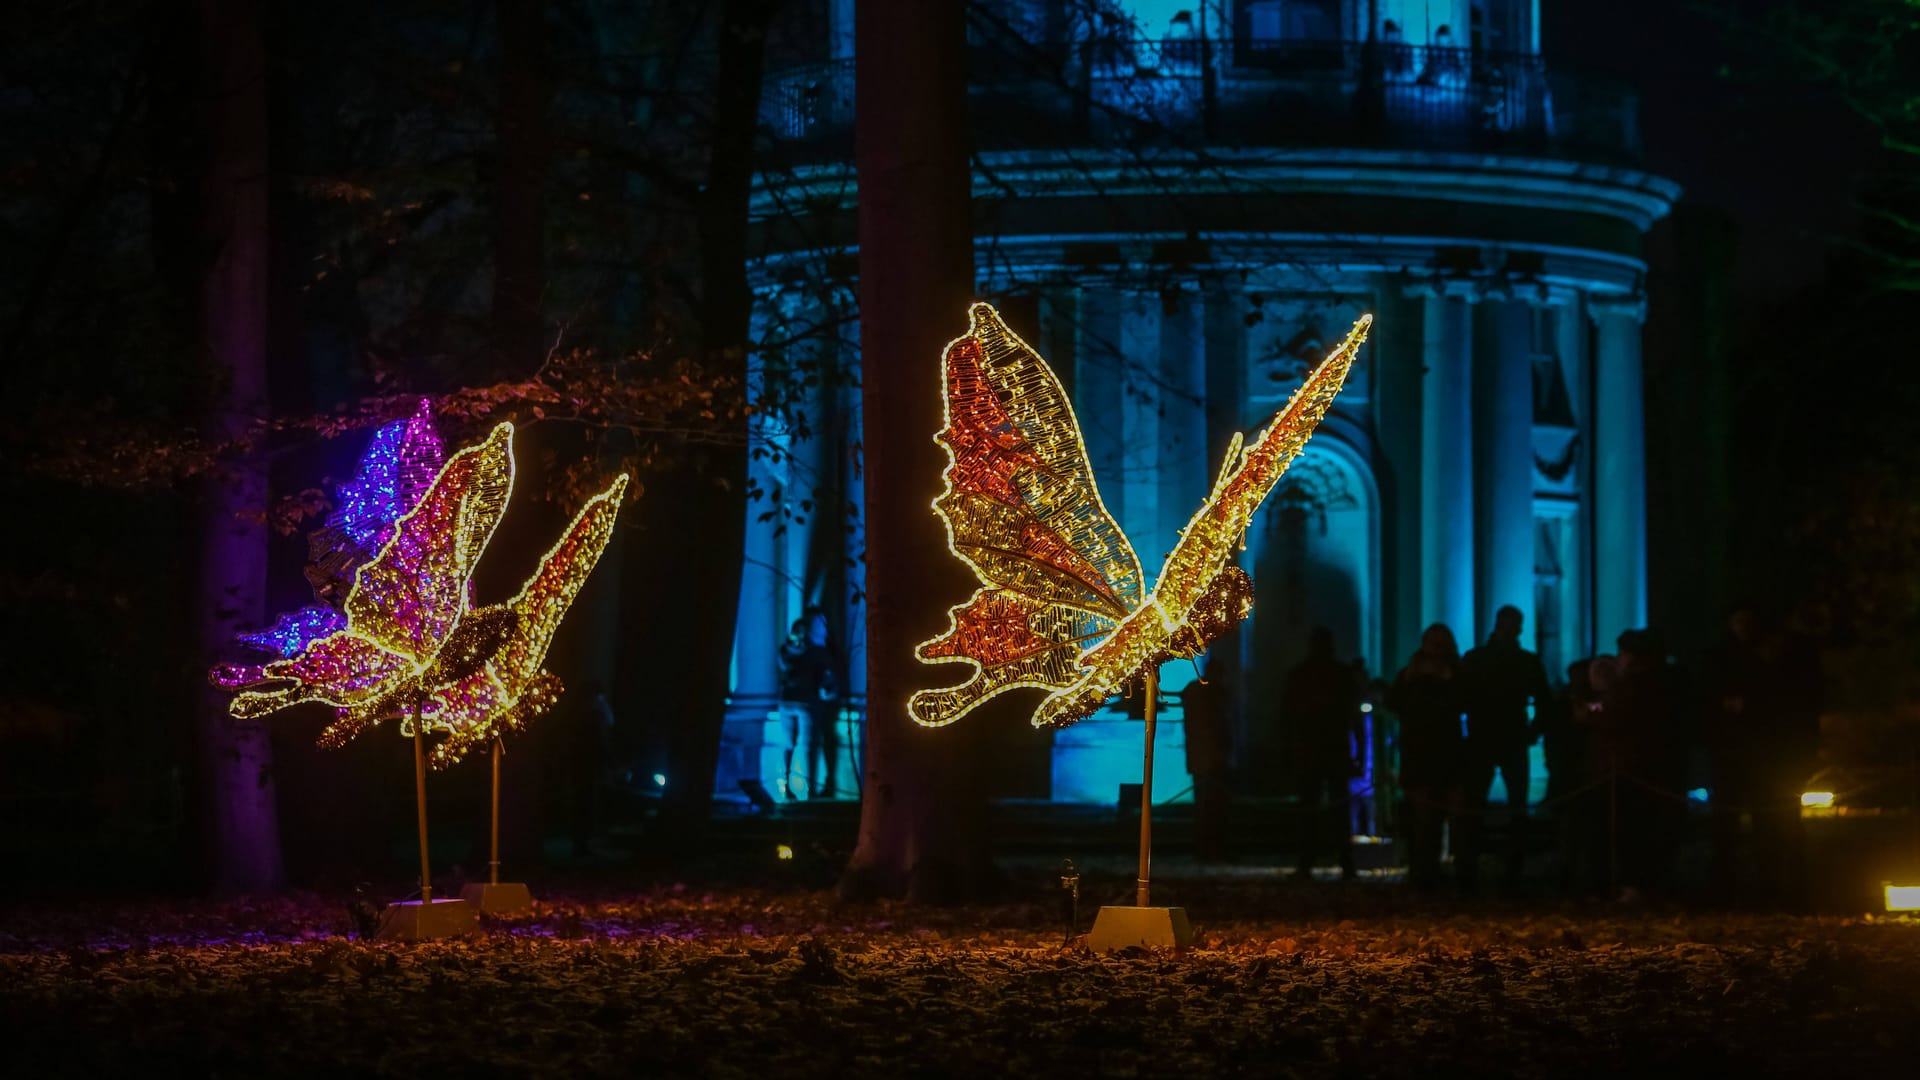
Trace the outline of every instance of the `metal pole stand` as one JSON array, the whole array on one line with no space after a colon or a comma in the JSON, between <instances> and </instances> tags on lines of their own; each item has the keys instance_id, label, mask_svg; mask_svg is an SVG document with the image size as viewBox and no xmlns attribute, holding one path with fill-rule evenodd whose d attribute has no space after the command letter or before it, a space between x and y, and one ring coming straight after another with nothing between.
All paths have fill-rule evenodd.
<instances>
[{"instance_id":1,"label":"metal pole stand","mask_svg":"<svg viewBox=\"0 0 1920 1080\"><path fill-rule=\"evenodd\" d=\"M379 919L376 936L381 939L419 941L470 933L477 931L477 911L463 899L432 899L425 786L424 728L421 705L415 704L413 742L417 823L420 863L420 899L389 904Z\"/></svg>"},{"instance_id":2,"label":"metal pole stand","mask_svg":"<svg viewBox=\"0 0 1920 1080\"><path fill-rule=\"evenodd\" d=\"M504 751L502 741L496 736L492 749L491 824L490 841L489 880L484 883L470 883L462 890L462 898L482 914L506 914L525 910L531 906L530 892L524 883L500 883L499 878L499 827L501 763Z\"/></svg>"},{"instance_id":3,"label":"metal pole stand","mask_svg":"<svg viewBox=\"0 0 1920 1080\"><path fill-rule=\"evenodd\" d=\"M1154 752L1159 688L1159 672L1157 664L1145 674L1145 722L1138 867L1136 882L1136 902L1134 906L1102 906L1087 942L1095 952L1105 953L1127 948L1161 948L1182 952L1192 944L1192 930L1182 907L1150 907L1151 853L1151 820Z\"/></svg>"}]
</instances>

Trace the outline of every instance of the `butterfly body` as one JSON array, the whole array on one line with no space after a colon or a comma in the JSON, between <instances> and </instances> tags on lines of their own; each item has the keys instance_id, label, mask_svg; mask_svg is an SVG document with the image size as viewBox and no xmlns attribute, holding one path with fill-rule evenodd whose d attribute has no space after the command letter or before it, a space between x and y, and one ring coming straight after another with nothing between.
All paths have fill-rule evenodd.
<instances>
[{"instance_id":1,"label":"butterfly body","mask_svg":"<svg viewBox=\"0 0 1920 1080\"><path fill-rule=\"evenodd\" d=\"M991 306L976 303L970 311L970 332L949 345L946 356L947 426L935 440L950 452L946 491L934 503L955 554L973 568L983 585L968 601L951 610L948 632L920 646L916 654L927 663L969 662L975 675L959 686L918 692L908 702L914 720L933 727L949 723L1002 692L1024 686L1050 690L1032 717L1036 727L1061 727L1090 715L1147 670L1173 657L1197 655L1251 613L1252 581L1234 561L1252 516L1298 454L1337 394L1372 320L1364 316L1249 448L1234 440L1213 491L1182 531L1150 593L1144 593L1138 556L1100 500L1076 419L1058 381L1044 360L1005 326Z\"/></svg>"}]
</instances>

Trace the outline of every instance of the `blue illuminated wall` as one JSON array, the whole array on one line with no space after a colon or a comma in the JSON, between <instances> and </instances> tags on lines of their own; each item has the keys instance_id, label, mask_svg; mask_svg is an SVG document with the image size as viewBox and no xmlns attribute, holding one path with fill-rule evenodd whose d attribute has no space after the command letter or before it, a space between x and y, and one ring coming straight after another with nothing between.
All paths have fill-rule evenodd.
<instances>
[{"instance_id":1,"label":"blue illuminated wall","mask_svg":"<svg viewBox=\"0 0 1920 1080\"><path fill-rule=\"evenodd\" d=\"M1296 754L1276 700L1314 625L1332 628L1341 654L1390 679L1431 622L1447 623L1465 650L1486 636L1498 606L1517 605L1552 675L1645 619L1644 450L1640 410L1641 236L1678 196L1674 185L1636 170L1634 101L1549 77L1537 45L1537 3L1448 1L1134 2L1107 5L1139 22L1116 42L1095 36L1052 0L986 0L1015 32L1058 38L1038 55L1064 58L1056 79L984 74L973 101L978 141L979 288L1053 363L1075 399L1102 494L1153 572L1210 483L1230 434L1257 429L1360 311L1375 312L1377 327L1333 413L1250 530L1242 565L1256 577L1255 616L1225 647L1238 788L1256 795L1288 792ZM822 290L817 277L848 252L796 243L771 248L759 262L758 371L787 367L794 342L848 377L810 390L807 434L756 419L755 501L750 519L728 733L717 789L726 794L749 777L776 789L775 652L790 620L812 605L828 609L847 650L852 709L863 710L859 594L858 398L850 281ZM769 221L801 204L850 236L857 191L849 164L832 156L851 134L851 4L833 2L820 64L769 73L767 122L798 163L761 177L754 206ZM1044 798L1107 804L1138 778L1140 726L1120 706L1053 737ZM1177 663L1164 672L1170 701L1156 754L1156 791L1165 797L1187 789L1180 695L1193 673ZM1204 52L1183 44L1180 10L1216 34ZM794 513L801 504L846 506L844 514Z\"/></svg>"}]
</instances>

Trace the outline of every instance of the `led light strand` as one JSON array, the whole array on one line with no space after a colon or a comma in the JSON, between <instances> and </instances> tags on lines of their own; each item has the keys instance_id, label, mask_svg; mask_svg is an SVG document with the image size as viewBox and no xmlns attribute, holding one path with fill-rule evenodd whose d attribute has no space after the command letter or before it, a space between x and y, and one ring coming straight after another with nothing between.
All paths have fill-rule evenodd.
<instances>
[{"instance_id":1,"label":"led light strand","mask_svg":"<svg viewBox=\"0 0 1920 1080\"><path fill-rule=\"evenodd\" d=\"M411 417L385 425L376 432L360 458L354 479L336 489L336 509L325 524L309 536L309 563L305 572L318 603L279 616L271 627L237 635L243 645L287 659L298 655L313 641L345 628L345 617L339 610L349 590L354 570L381 550L399 519L416 505L441 468L445 452L432 420L430 402L422 398Z\"/></svg>"},{"instance_id":2,"label":"led light strand","mask_svg":"<svg viewBox=\"0 0 1920 1080\"><path fill-rule=\"evenodd\" d=\"M604 491L588 501L513 600L475 613L503 612L511 615L513 630L476 671L433 688L422 703L421 716L428 725L451 733L431 751L431 764L441 769L508 732L521 730L529 720L551 708L563 688L559 678L541 669L552 639L571 604L609 543L629 477L621 475ZM402 713L402 732L411 733L412 716Z\"/></svg>"},{"instance_id":3,"label":"led light strand","mask_svg":"<svg viewBox=\"0 0 1920 1080\"><path fill-rule=\"evenodd\" d=\"M443 466L444 448L432 419L430 401L422 398L413 417L384 426L375 435L361 461L354 479L336 489L336 509L325 526L309 536L309 564L305 572L318 600L340 606L351 589L354 571L384 548L396 522L419 501Z\"/></svg>"},{"instance_id":4,"label":"led light strand","mask_svg":"<svg viewBox=\"0 0 1920 1080\"><path fill-rule=\"evenodd\" d=\"M1364 315L1345 339L1309 376L1252 447L1235 435L1211 494L1182 531L1149 596L1141 597L1141 568L1132 547L1100 500L1078 423L1063 389L1043 358L1010 330L988 304L974 304L968 333L949 344L944 354L945 422L935 441L949 452L945 489L932 506L946 528L949 551L975 571L983 587L950 611L947 631L915 648L923 663L968 663L974 672L960 685L916 692L909 701L909 715L927 727L949 724L996 695L1023 686L1050 690L1032 717L1035 726L1062 727L1090 715L1147 668L1174 657L1197 655L1249 615L1252 604L1252 579L1233 561L1251 518L1331 406L1371 325Z\"/></svg>"},{"instance_id":5,"label":"led light strand","mask_svg":"<svg viewBox=\"0 0 1920 1080\"><path fill-rule=\"evenodd\" d=\"M216 668L215 683L244 690L230 702L230 713L239 718L257 717L308 700L349 708L392 697L427 675L467 614L470 575L505 509L513 480L512 424L502 422L481 443L449 458L417 505L400 518L377 558L357 568L345 605L346 628L315 640L294 657L273 661L258 669Z\"/></svg>"},{"instance_id":6,"label":"led light strand","mask_svg":"<svg viewBox=\"0 0 1920 1080\"><path fill-rule=\"evenodd\" d=\"M305 701L323 701L336 706L335 720L322 732L321 745L337 746L388 718L398 717L400 734L412 737L416 723L449 736L432 751L433 766L441 769L553 707L563 686L541 666L565 613L610 540L628 477L621 475L583 507L513 600L470 611L471 574L504 510L513 480L512 425L502 424L483 442L446 462L413 509L396 521L378 557L357 570L345 604L344 627L313 641L295 657L251 669L215 669L215 683L243 690L229 706L235 716L252 717Z\"/></svg>"},{"instance_id":7,"label":"led light strand","mask_svg":"<svg viewBox=\"0 0 1920 1080\"><path fill-rule=\"evenodd\" d=\"M1009 329L991 305L972 305L969 332L948 345L943 356L944 426L935 439L950 455L943 492L932 504L946 531L948 549L971 568L984 586L950 612L947 631L915 648L924 663L967 663L973 674L958 686L917 692L909 701L910 716L927 727L949 724L995 696L1020 687L1056 689L1073 683L1080 649L1104 636L1141 601L1144 579L1138 557L1100 497L1077 420L1063 386L1039 354Z\"/></svg>"}]
</instances>

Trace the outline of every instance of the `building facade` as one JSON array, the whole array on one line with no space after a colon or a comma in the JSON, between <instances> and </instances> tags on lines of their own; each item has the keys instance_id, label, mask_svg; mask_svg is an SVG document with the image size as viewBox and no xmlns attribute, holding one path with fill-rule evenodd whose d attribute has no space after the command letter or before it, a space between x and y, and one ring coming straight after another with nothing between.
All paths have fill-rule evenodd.
<instances>
[{"instance_id":1,"label":"building facade","mask_svg":"<svg viewBox=\"0 0 1920 1080\"><path fill-rule=\"evenodd\" d=\"M1235 705L1235 763L1249 789L1283 786L1288 761L1286 719L1275 714L1278 684L1316 624L1332 628L1341 654L1390 679L1431 623L1450 626L1464 649L1486 636L1499 606L1516 605L1551 674L1644 621L1647 602L1641 374L1645 232L1678 198L1675 185L1639 171L1634 97L1554 70L1540 52L1536 0L1000 0L980 6L970 24L979 290L1051 361L1075 399L1102 493L1152 572L1206 491L1231 433L1257 430L1360 312L1376 313L1376 329L1334 410L1251 529L1243 562L1257 584L1255 612L1221 664ZM820 0L815 59L770 72L764 113L776 150L756 189L763 371L805 421L760 420L735 669L719 790L756 778L776 793L785 781L776 653L794 619L813 607L827 614L846 668L841 795L852 795L861 686L857 352L851 318L852 3ZM1138 772L1138 733L1119 702L1105 715L1051 736L1033 735L1005 795L1109 803ZM1170 664L1171 722L1161 738L1157 791L1185 789L1177 701L1193 671Z\"/></svg>"}]
</instances>

